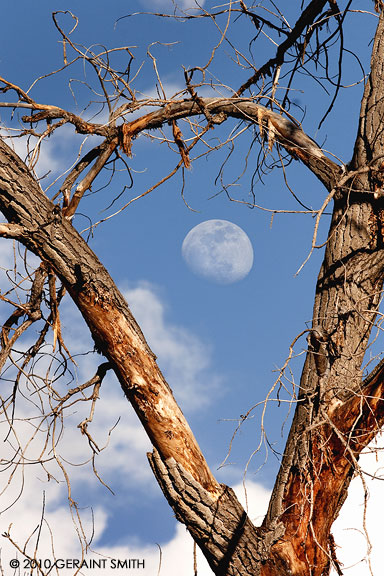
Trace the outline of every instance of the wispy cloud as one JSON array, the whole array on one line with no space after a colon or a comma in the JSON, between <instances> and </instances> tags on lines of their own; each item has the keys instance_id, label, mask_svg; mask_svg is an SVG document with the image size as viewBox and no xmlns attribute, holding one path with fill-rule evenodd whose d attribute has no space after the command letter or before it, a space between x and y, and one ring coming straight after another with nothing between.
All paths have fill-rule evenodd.
<instances>
[{"instance_id":1,"label":"wispy cloud","mask_svg":"<svg viewBox=\"0 0 384 576\"><path fill-rule=\"evenodd\" d=\"M197 0L199 1L193 0L142 0L142 4L148 7L149 9L154 10L154 8L162 8L165 10L174 10L176 6L183 10L194 9L199 9L199 7L203 7L206 1L207 0Z\"/></svg>"},{"instance_id":2,"label":"wispy cloud","mask_svg":"<svg viewBox=\"0 0 384 576\"><path fill-rule=\"evenodd\" d=\"M46 142L42 142L39 150L35 147L39 143L38 138L30 136L24 136L10 139L9 137L12 133L7 131L6 129L1 129L1 135L7 143L28 166L32 165L35 169L37 176L40 178L49 172L52 173L56 173L63 167L59 161L59 155L54 152L53 140ZM68 129L61 132L63 138L68 137Z\"/></svg>"},{"instance_id":3,"label":"wispy cloud","mask_svg":"<svg viewBox=\"0 0 384 576\"><path fill-rule=\"evenodd\" d=\"M382 542L382 508L384 485L384 439L382 435L377 442L371 444L360 458L359 463L363 474L353 479L350 486L348 497L332 530L337 546L337 557L343 565L343 573L347 576L367 576L382 574L384 562L384 552ZM332 571L332 576L336 576L336 571Z\"/></svg>"}]
</instances>

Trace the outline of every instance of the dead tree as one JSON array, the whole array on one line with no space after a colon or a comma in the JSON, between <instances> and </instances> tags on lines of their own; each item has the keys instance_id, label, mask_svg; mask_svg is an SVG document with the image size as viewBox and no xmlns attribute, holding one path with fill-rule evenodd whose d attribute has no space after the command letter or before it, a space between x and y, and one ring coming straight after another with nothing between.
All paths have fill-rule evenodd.
<instances>
[{"instance_id":1,"label":"dead tree","mask_svg":"<svg viewBox=\"0 0 384 576\"><path fill-rule=\"evenodd\" d=\"M383 426L384 365L382 361L364 380L361 367L380 304L384 274L384 208L383 61L384 16L377 1L378 24L373 45L370 75L366 79L356 141L351 162L343 167L324 153L287 111L289 107L289 92L278 102L274 91L288 56L296 55L285 81L292 82L296 72L309 60L319 62L334 34L342 35L343 23L352 3L340 8L336 1L311 0L291 29L276 24L257 8L247 7L242 0L222 10L249 19L258 36L263 28L274 29L285 36L273 56L249 76L231 98L198 96L199 85L191 82L196 71L185 71L186 97L160 101L156 109L129 122L129 114L148 104L137 100L128 83L105 63L103 53L86 56L104 88L107 71L118 96L125 90L130 102L116 107L106 93L111 121L99 125L53 105L38 104L25 90L2 78L2 92L17 94L17 102L4 101L0 106L31 111L23 120L31 128L47 122L46 135L70 122L79 133L101 135L103 142L82 158L65 179L53 202L43 191L33 174L4 141L0 143L0 208L8 223L0 224L0 236L16 239L43 261L36 273L29 301L16 312L23 319L22 330L41 317L39 310L46 277L51 279L51 324L61 338L55 307L60 294L54 290L52 277L57 276L85 319L97 347L113 369L155 448L148 461L177 519L186 525L216 575L325 576L334 560L331 528L347 495L349 484L358 467L359 455ZM326 207L334 204L322 267L317 280L312 326L308 334L308 351L299 387L295 414L267 513L261 528L253 525L231 489L217 483L136 322L107 271L72 224L72 218L84 194L110 158L121 159L121 154L130 155L136 136L172 124L174 142L181 157L177 169L190 163L190 152L207 131L229 122L232 117L259 129L259 139L269 150L274 146L301 162L323 183L327 196L317 215L317 224ZM196 138L187 147L177 123L183 119L200 119L201 125L191 125ZM14 314L2 331L3 357L7 355L19 333L10 338L10 328L17 322ZM77 59L85 56L58 24L57 14L54 20L66 46L71 46ZM264 91L258 97L246 96L246 91L262 82ZM328 36L322 39L321 32L328 25ZM202 10L199 18L213 17ZM262 105L268 79L269 91Z\"/></svg>"}]
</instances>

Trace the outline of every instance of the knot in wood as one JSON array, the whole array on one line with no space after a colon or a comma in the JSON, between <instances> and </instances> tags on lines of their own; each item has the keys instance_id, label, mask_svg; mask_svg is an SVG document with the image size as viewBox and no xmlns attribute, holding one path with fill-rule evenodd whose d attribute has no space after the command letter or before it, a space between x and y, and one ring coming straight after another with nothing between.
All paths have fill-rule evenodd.
<instances>
[{"instance_id":1,"label":"knot in wood","mask_svg":"<svg viewBox=\"0 0 384 576\"><path fill-rule=\"evenodd\" d=\"M313 353L317 373L320 378L324 377L328 373L329 369L330 362L329 357L329 336L323 327L319 326L314 326L311 330L308 336L308 342L309 346Z\"/></svg>"}]
</instances>

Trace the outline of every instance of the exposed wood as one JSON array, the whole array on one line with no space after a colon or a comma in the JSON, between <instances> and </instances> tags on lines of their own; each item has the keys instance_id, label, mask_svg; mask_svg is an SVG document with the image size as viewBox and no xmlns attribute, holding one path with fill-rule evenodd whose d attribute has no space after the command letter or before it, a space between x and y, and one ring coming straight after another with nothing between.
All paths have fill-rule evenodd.
<instances>
[{"instance_id":1,"label":"exposed wood","mask_svg":"<svg viewBox=\"0 0 384 576\"><path fill-rule=\"evenodd\" d=\"M305 133L299 125L268 109L249 98L200 98L198 104L193 100L187 100L170 102L165 107L141 117L127 124L130 137L133 138L143 131L160 127L165 123L190 116L201 115L201 105L204 105L214 123L216 117L220 124L224 115L245 120L263 126L268 132L268 126L272 125L275 132L276 140L289 152L304 163L322 182L329 191L334 187L342 173L342 168L324 154L321 148Z\"/></svg>"},{"instance_id":2,"label":"exposed wood","mask_svg":"<svg viewBox=\"0 0 384 576\"><path fill-rule=\"evenodd\" d=\"M0 141L0 209L10 222L11 234L14 238L16 229L20 241L54 269L63 282L87 322L98 349L107 357L114 369L125 393L131 402L153 444L165 459L173 457L207 490L213 495L219 494L219 487L211 472L185 419L160 371L140 329L132 315L125 301L107 272L84 240L63 216L60 209L47 198L16 154L4 143Z\"/></svg>"}]
</instances>

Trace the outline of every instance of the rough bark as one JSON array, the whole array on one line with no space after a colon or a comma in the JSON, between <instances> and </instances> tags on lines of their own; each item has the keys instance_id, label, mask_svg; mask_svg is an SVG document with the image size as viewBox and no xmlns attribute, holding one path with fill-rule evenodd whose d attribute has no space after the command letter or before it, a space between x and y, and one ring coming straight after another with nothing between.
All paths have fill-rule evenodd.
<instances>
[{"instance_id":1,"label":"rough bark","mask_svg":"<svg viewBox=\"0 0 384 576\"><path fill-rule=\"evenodd\" d=\"M362 103L360 124L351 168L362 172L350 180L350 186L339 188L335 197L334 210L324 260L317 283L309 350L301 379L299 400L281 467L274 489L265 525L279 517L286 527L285 538L290 543L280 542L274 547L295 564L294 574L326 574L330 565L329 538L331 527L346 497L349 483L358 465L359 454L383 424L382 377L382 365L363 385L361 366L380 300L384 273L384 259L382 229L383 208L377 171L370 169L370 162L383 156L383 105L381 96L383 89L383 62L381 46L383 39L383 16L381 15L372 55L372 72L366 86Z\"/></svg>"},{"instance_id":2,"label":"rough bark","mask_svg":"<svg viewBox=\"0 0 384 576\"><path fill-rule=\"evenodd\" d=\"M223 485L219 496L216 500L194 480L192 476L172 459L165 461L161 459L158 453L155 451L148 455L152 469L169 503L175 512L177 519L185 524L194 539L201 548L215 574L233 576L240 574L261 574L261 567L269 561L271 545L284 535L284 524L278 524L266 530L262 528L255 528L231 488Z\"/></svg>"}]
</instances>

